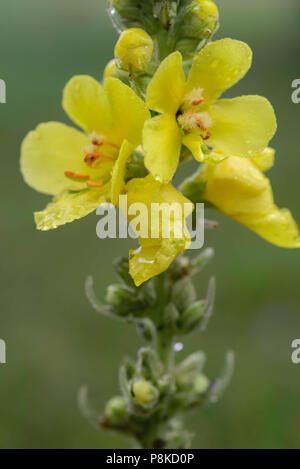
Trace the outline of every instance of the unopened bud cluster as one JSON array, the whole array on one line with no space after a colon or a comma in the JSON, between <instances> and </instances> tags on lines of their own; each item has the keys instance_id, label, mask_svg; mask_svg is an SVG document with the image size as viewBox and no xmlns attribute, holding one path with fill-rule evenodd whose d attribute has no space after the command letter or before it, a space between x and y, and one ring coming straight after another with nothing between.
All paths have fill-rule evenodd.
<instances>
[{"instance_id":1,"label":"unopened bud cluster","mask_svg":"<svg viewBox=\"0 0 300 469\"><path fill-rule=\"evenodd\" d=\"M211 0L193 0L187 8L187 13L185 15L178 33L179 38L176 44L176 49L182 53L185 59L192 59L196 51L210 39L217 30L219 23L219 13L216 4Z\"/></svg>"},{"instance_id":2,"label":"unopened bud cluster","mask_svg":"<svg viewBox=\"0 0 300 469\"><path fill-rule=\"evenodd\" d=\"M112 22L120 33L120 37L115 48L115 60L107 65L104 74L104 79L108 76L116 76L126 82L129 78L121 72L126 72L132 75L134 73L137 86L144 95L150 80L161 61L169 54L175 50L179 50L182 54L185 61L190 61L194 56L212 37L219 25L219 15L217 5L211 0L158 0L154 1L142 0L109 0L109 11Z\"/></svg>"},{"instance_id":3,"label":"unopened bud cluster","mask_svg":"<svg viewBox=\"0 0 300 469\"><path fill-rule=\"evenodd\" d=\"M173 263L167 274L163 274L147 282L142 287L136 287L128 273L128 261L122 257L115 264L120 283L109 286L106 295L106 305L99 304L93 291L87 290L88 296L92 304L99 312L123 320L136 323L138 332L148 344L139 350L136 360L125 360L120 368L119 377L122 394L108 401L103 416L99 421L103 427L133 435L144 447L159 448L188 448L191 443L191 434L184 430L176 415L215 401L225 388L226 383L222 377L212 382L204 373L205 357L202 352L197 352L176 364L174 360L174 344L185 335L205 328L211 315L214 301L215 291L214 279L210 281L207 297L198 301L192 279L193 275L200 271L213 255L212 249L206 249L194 261L182 255Z\"/></svg>"}]
</instances>

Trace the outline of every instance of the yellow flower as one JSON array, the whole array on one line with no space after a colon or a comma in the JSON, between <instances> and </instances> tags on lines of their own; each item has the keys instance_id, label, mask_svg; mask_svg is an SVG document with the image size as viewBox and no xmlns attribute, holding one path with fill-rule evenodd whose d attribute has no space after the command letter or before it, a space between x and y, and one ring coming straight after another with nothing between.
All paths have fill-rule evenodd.
<instances>
[{"instance_id":1,"label":"yellow flower","mask_svg":"<svg viewBox=\"0 0 300 469\"><path fill-rule=\"evenodd\" d=\"M167 184L172 178L178 165L182 144L189 149L197 161L219 161L226 156L235 155L242 157L253 157L265 149L276 131L276 120L272 106L265 98L258 96L244 96L239 98L218 100L221 94L240 80L250 68L253 53L245 43L230 39L224 39L209 44L199 52L194 60L187 81L182 66L182 55L178 52L171 53L160 65L148 87L146 101L149 108L161 114L147 121L143 133L143 144L145 152L145 165L157 180Z\"/></svg>"},{"instance_id":2,"label":"yellow flower","mask_svg":"<svg viewBox=\"0 0 300 469\"><path fill-rule=\"evenodd\" d=\"M144 204L136 206L139 211L139 216L128 212L127 216L131 226L138 236L140 242L140 246L137 250L130 251L129 262L129 271L137 287L152 277L166 270L176 257L184 251L190 244L190 235L185 224L185 218L193 211L193 206L190 201L186 198L170 184L161 184L150 175L141 179L133 179L127 183L126 190L128 207L134 207L134 204ZM155 210L160 208L161 210L160 214ZM140 230L143 225L144 231Z\"/></svg>"},{"instance_id":3,"label":"yellow flower","mask_svg":"<svg viewBox=\"0 0 300 469\"><path fill-rule=\"evenodd\" d=\"M21 170L26 182L37 191L55 196L54 201L41 212L35 213L37 228L43 230L49 230L87 215L96 209L98 205L107 200L116 200L119 193L123 190L126 161L133 151L142 142L142 130L145 120L151 117L145 105L130 88L115 78L107 78L103 87L90 76L76 76L69 81L64 90L63 99L63 107L69 116L84 132L58 122L50 122L41 124L27 135L22 143L21 156Z\"/></svg>"},{"instance_id":4,"label":"yellow flower","mask_svg":"<svg viewBox=\"0 0 300 469\"><path fill-rule=\"evenodd\" d=\"M204 191L203 198L212 204L223 213L252 230L268 241L280 247L293 248L300 247L300 238L298 228L290 212L286 209L280 209L275 205L270 180L262 173L272 166L274 158L274 150L267 148L264 152L253 158L249 159L233 156L216 165L206 163L201 169L195 181L204 184Z\"/></svg>"}]
</instances>

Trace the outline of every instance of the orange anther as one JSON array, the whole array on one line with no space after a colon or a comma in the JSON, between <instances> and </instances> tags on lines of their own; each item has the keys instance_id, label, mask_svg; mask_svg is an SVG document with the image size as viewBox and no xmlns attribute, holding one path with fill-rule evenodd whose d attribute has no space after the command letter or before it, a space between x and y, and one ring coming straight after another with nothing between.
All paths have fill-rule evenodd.
<instances>
[{"instance_id":1,"label":"orange anther","mask_svg":"<svg viewBox=\"0 0 300 469\"><path fill-rule=\"evenodd\" d=\"M206 135L202 137L204 139L202 140L207 140L211 137L211 133L209 132L208 131Z\"/></svg>"},{"instance_id":2,"label":"orange anther","mask_svg":"<svg viewBox=\"0 0 300 469\"><path fill-rule=\"evenodd\" d=\"M203 103L204 101L204 97L200 97L199 99L196 99L192 101L192 104L193 106L197 106Z\"/></svg>"},{"instance_id":3,"label":"orange anther","mask_svg":"<svg viewBox=\"0 0 300 469\"><path fill-rule=\"evenodd\" d=\"M91 180L87 181L87 186L90 188L97 188L102 186L103 184L103 182L101 180L97 181L89 181Z\"/></svg>"},{"instance_id":4,"label":"orange anther","mask_svg":"<svg viewBox=\"0 0 300 469\"><path fill-rule=\"evenodd\" d=\"M84 159L85 163L89 166L91 166L98 160L100 155L98 153L95 152L86 154Z\"/></svg>"},{"instance_id":5,"label":"orange anther","mask_svg":"<svg viewBox=\"0 0 300 469\"><path fill-rule=\"evenodd\" d=\"M92 144L96 146L101 146L105 143L104 142L99 140L96 138L95 138L91 140Z\"/></svg>"},{"instance_id":6,"label":"orange anther","mask_svg":"<svg viewBox=\"0 0 300 469\"><path fill-rule=\"evenodd\" d=\"M89 175L81 174L79 174L73 171L69 170L68 170L64 172L65 176L73 180L80 181L85 181L89 179Z\"/></svg>"}]
</instances>

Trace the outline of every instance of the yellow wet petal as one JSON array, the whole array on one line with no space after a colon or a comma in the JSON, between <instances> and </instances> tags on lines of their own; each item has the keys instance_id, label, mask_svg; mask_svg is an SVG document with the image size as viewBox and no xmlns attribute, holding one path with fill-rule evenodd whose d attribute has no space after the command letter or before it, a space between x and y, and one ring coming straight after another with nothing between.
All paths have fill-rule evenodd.
<instances>
[{"instance_id":1,"label":"yellow wet petal","mask_svg":"<svg viewBox=\"0 0 300 469\"><path fill-rule=\"evenodd\" d=\"M101 204L107 201L109 193L109 184L100 189L90 190L85 190L78 193L71 193L67 191L58 196L42 211L34 213L37 229L44 231L55 229L62 225L84 217L95 210Z\"/></svg>"},{"instance_id":2,"label":"yellow wet petal","mask_svg":"<svg viewBox=\"0 0 300 469\"><path fill-rule=\"evenodd\" d=\"M176 114L181 104L184 92L185 84L185 77L182 66L182 56L178 51L171 54L161 63L153 77L148 87L147 92L146 102L149 108L157 112L171 114Z\"/></svg>"},{"instance_id":3,"label":"yellow wet petal","mask_svg":"<svg viewBox=\"0 0 300 469\"><path fill-rule=\"evenodd\" d=\"M198 162L203 162L204 160L204 155L202 149L203 143L203 139L199 136L194 134L190 134L183 137L182 142L190 151L194 157Z\"/></svg>"},{"instance_id":4,"label":"yellow wet petal","mask_svg":"<svg viewBox=\"0 0 300 469\"><path fill-rule=\"evenodd\" d=\"M122 144L118 158L114 166L112 174L111 183L111 200L114 205L118 205L119 196L123 190L125 185L124 181L126 170L126 165L128 158L132 153L134 149L133 145L126 140L124 140L123 144Z\"/></svg>"},{"instance_id":5,"label":"yellow wet petal","mask_svg":"<svg viewBox=\"0 0 300 469\"><path fill-rule=\"evenodd\" d=\"M222 212L238 222L246 226L268 241L278 246L289 248L300 247L300 237L298 228L290 212L285 209L279 209L274 202L272 190L269 179L261 172L252 160L238 157L230 157L217 165L212 165L206 164L197 177L197 181L206 183L204 195L204 198L217 207Z\"/></svg>"},{"instance_id":6,"label":"yellow wet petal","mask_svg":"<svg viewBox=\"0 0 300 469\"><path fill-rule=\"evenodd\" d=\"M112 138L112 117L108 100L102 86L92 77L85 75L80 75L72 77L65 87L63 94L63 100L62 104L65 111L74 122L88 133L96 132L98 134Z\"/></svg>"},{"instance_id":7,"label":"yellow wet petal","mask_svg":"<svg viewBox=\"0 0 300 469\"><path fill-rule=\"evenodd\" d=\"M186 91L188 92L197 88L203 88L203 96L208 104L214 102L222 95L224 91L236 84L247 72L251 66L252 58L252 52L248 45L243 42L226 38L210 43L201 50L195 58L188 78Z\"/></svg>"},{"instance_id":8,"label":"yellow wet petal","mask_svg":"<svg viewBox=\"0 0 300 469\"><path fill-rule=\"evenodd\" d=\"M275 155L275 151L273 148L267 147L263 152L256 156L251 159L252 162L256 164L256 165L260 170L264 172L270 169L274 164Z\"/></svg>"},{"instance_id":9,"label":"yellow wet petal","mask_svg":"<svg viewBox=\"0 0 300 469\"><path fill-rule=\"evenodd\" d=\"M145 121L150 118L150 114L145 104L136 94L133 90L119 80L118 79L109 77L105 81L104 87L109 101L113 118L114 134L114 141L117 141L121 145L124 139L128 140L135 148L142 143L142 131Z\"/></svg>"},{"instance_id":10,"label":"yellow wet petal","mask_svg":"<svg viewBox=\"0 0 300 469\"><path fill-rule=\"evenodd\" d=\"M192 210L192 204L182 194L169 184L161 184L150 175L145 178L131 180L126 186L129 207L134 203L143 203L148 209L145 215L148 228L147 235L139 238L140 244L139 248L130 252L129 264L131 276L137 286L166 270L172 262L183 250L187 248L190 242L190 237L185 224L185 216L188 216ZM159 229L153 233L153 227L157 222L155 213L152 213L153 204L164 204L162 214L162 219L159 223ZM164 231L167 223L169 223L169 232ZM129 216L129 221L132 222L133 216ZM163 217L168 216L168 221Z\"/></svg>"},{"instance_id":11,"label":"yellow wet petal","mask_svg":"<svg viewBox=\"0 0 300 469\"><path fill-rule=\"evenodd\" d=\"M260 96L244 96L238 98L222 100L218 101L209 107L209 114L213 121L212 127L210 128L211 136L208 142L210 145L217 148L226 155L233 155L247 157L255 156L262 152L268 145L274 134L277 126L274 111L268 100Z\"/></svg>"},{"instance_id":12,"label":"yellow wet petal","mask_svg":"<svg viewBox=\"0 0 300 469\"><path fill-rule=\"evenodd\" d=\"M141 246L139 249L130 251L129 264L129 272L137 287L138 286L153 277L165 271L174 260L178 256L185 250L186 244L184 240L172 240L164 239L155 245L151 246Z\"/></svg>"},{"instance_id":13,"label":"yellow wet petal","mask_svg":"<svg viewBox=\"0 0 300 469\"><path fill-rule=\"evenodd\" d=\"M87 136L79 131L64 124L56 122L42 123L33 131L29 132L22 143L21 152L21 170L26 183L38 191L46 194L55 195L66 189L78 189L82 188L82 183L73 182L66 178L64 174L65 170L71 170L81 174L86 174L88 169L83 160L84 157L83 148L90 143Z\"/></svg>"},{"instance_id":14,"label":"yellow wet petal","mask_svg":"<svg viewBox=\"0 0 300 469\"><path fill-rule=\"evenodd\" d=\"M178 166L181 146L181 138L180 131L176 122L175 118L170 115L165 114L165 115L156 116L145 123L143 134L143 146L145 153L145 165L154 177L156 179L162 183L168 183L172 178Z\"/></svg>"}]
</instances>

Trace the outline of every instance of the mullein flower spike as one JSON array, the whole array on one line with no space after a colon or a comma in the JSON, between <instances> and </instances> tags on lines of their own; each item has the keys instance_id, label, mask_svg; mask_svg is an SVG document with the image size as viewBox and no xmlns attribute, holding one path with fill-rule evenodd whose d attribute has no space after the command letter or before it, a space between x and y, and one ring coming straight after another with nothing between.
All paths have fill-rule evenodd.
<instances>
[{"instance_id":1,"label":"mullein flower spike","mask_svg":"<svg viewBox=\"0 0 300 469\"><path fill-rule=\"evenodd\" d=\"M50 230L86 216L106 201L116 206L121 205L119 195L127 194L127 208L120 206L138 239L139 247L130 251L128 259L120 258L115 264L120 283L107 286L106 305L99 301L94 291L91 276L86 281L86 294L92 306L100 314L134 324L140 336L147 344L138 351L136 360L124 359L119 372L121 395L109 399L102 418L88 406L86 388L80 392L79 406L94 426L117 431L132 437L144 448L190 448L192 435L184 428L181 415L185 412L217 401L228 385L233 372L234 358L230 351L227 355L225 368L220 378L210 380L204 372L205 356L200 351L176 363L175 352L183 348L181 341L187 335L205 330L212 316L216 289L215 278L209 281L206 297L199 299L192 279L213 256L213 249L206 249L192 259L180 254L192 243L186 220L197 202L203 202L244 225L275 245L289 248L300 247L299 230L290 212L275 205L270 181L264 174L274 163L274 151L268 147L277 127L274 110L267 99L256 95L220 100L221 95L243 78L251 66L252 52L247 44L228 38L209 43L219 26L219 10L212 0L108 0L108 12L120 36L115 48L115 56L105 67L102 85L90 76L75 76L67 84L63 93L63 108L80 130L58 122L42 123L25 137L21 150L21 171L26 182L37 191L55 197L43 210L34 214L38 230ZM192 157L199 163L198 171L177 189L171 183L179 165ZM141 211L138 222L129 209L134 204L140 204L148 210ZM152 209L154 204L164 208L155 219ZM175 203L181 210L169 216ZM164 228L167 223L169 228L167 237ZM216 226L211 222L206 222L206 226Z\"/></svg>"}]
</instances>

